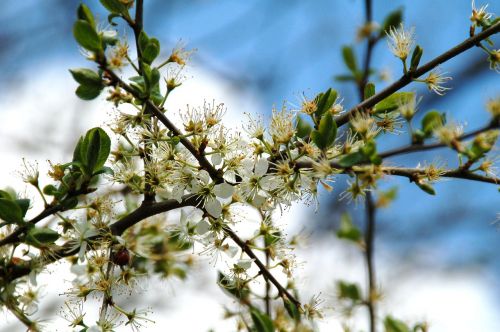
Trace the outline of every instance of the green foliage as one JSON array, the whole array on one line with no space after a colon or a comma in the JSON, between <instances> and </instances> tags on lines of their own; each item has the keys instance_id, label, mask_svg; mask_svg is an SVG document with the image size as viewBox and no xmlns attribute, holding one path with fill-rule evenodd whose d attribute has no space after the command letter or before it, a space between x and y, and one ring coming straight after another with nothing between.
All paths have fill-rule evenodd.
<instances>
[{"instance_id":1,"label":"green foliage","mask_svg":"<svg viewBox=\"0 0 500 332\"><path fill-rule=\"evenodd\" d=\"M418 182L415 182L418 187L423 191L430 195L434 195L436 194L435 190L430 184L425 182L421 182L417 181Z\"/></svg>"},{"instance_id":2,"label":"green foliage","mask_svg":"<svg viewBox=\"0 0 500 332\"><path fill-rule=\"evenodd\" d=\"M418 45L417 45L414 50L411 57L410 68L410 72L414 71L417 69L420 62L421 58L423 54L423 49Z\"/></svg>"},{"instance_id":3,"label":"green foliage","mask_svg":"<svg viewBox=\"0 0 500 332\"><path fill-rule=\"evenodd\" d=\"M75 38L79 45L88 50L94 52L98 53L102 52L102 43L101 38L98 34L95 29L88 21L82 20L77 20L73 27L73 34Z\"/></svg>"},{"instance_id":4,"label":"green foliage","mask_svg":"<svg viewBox=\"0 0 500 332\"><path fill-rule=\"evenodd\" d=\"M118 15L128 16L128 10L126 6L118 0L100 0L101 4L109 11L114 14L120 14Z\"/></svg>"},{"instance_id":5,"label":"green foliage","mask_svg":"<svg viewBox=\"0 0 500 332\"><path fill-rule=\"evenodd\" d=\"M297 117L296 124L295 129L296 127L296 132L297 136L304 139L310 135L312 131L312 126L308 123L299 115Z\"/></svg>"},{"instance_id":6,"label":"green foliage","mask_svg":"<svg viewBox=\"0 0 500 332\"><path fill-rule=\"evenodd\" d=\"M1 197L0 200L0 219L6 222L6 223L10 223L15 224L22 223L23 219L23 214L24 216L23 210L19 204L16 201L6 198Z\"/></svg>"},{"instance_id":7,"label":"green foliage","mask_svg":"<svg viewBox=\"0 0 500 332\"><path fill-rule=\"evenodd\" d=\"M329 112L332 107L334 104L337 98L337 91L333 89L329 88L326 92L318 94L315 98L316 103L316 107L315 116L316 120L320 120L322 117L324 113Z\"/></svg>"},{"instance_id":8,"label":"green foliage","mask_svg":"<svg viewBox=\"0 0 500 332\"><path fill-rule=\"evenodd\" d=\"M26 243L38 247L48 244L54 243L59 237L59 234L55 231L49 228L45 227L37 228L39 227L31 227L28 231L25 238Z\"/></svg>"},{"instance_id":9,"label":"green foliage","mask_svg":"<svg viewBox=\"0 0 500 332\"><path fill-rule=\"evenodd\" d=\"M274 324L267 314L264 313L253 307L250 311L251 316L252 320L254 323L254 327L256 332L274 332L275 330Z\"/></svg>"},{"instance_id":10,"label":"green foliage","mask_svg":"<svg viewBox=\"0 0 500 332\"><path fill-rule=\"evenodd\" d=\"M350 46L344 46L342 49L342 54L344 62L348 69L356 76L358 69L356 58L352 47Z\"/></svg>"},{"instance_id":11,"label":"green foliage","mask_svg":"<svg viewBox=\"0 0 500 332\"><path fill-rule=\"evenodd\" d=\"M374 114L385 112L389 112L397 110L400 106L408 103L415 98L415 92L397 92L392 94L375 105L374 110Z\"/></svg>"},{"instance_id":12,"label":"green foliage","mask_svg":"<svg viewBox=\"0 0 500 332\"><path fill-rule=\"evenodd\" d=\"M380 36L383 37L390 31L390 29L396 28L401 24L403 16L403 12L402 9L398 9L389 13L384 20L382 26Z\"/></svg>"},{"instance_id":13,"label":"green foliage","mask_svg":"<svg viewBox=\"0 0 500 332\"><path fill-rule=\"evenodd\" d=\"M408 332L412 331L410 329L405 323L390 316L386 316L384 320L384 331L387 332Z\"/></svg>"},{"instance_id":14,"label":"green foliage","mask_svg":"<svg viewBox=\"0 0 500 332\"><path fill-rule=\"evenodd\" d=\"M324 150L330 147L334 142L336 137L337 131L337 126L335 121L333 120L333 116L328 112L323 114L321 119L317 130L315 130L311 133L311 137L313 141L320 149Z\"/></svg>"},{"instance_id":15,"label":"green foliage","mask_svg":"<svg viewBox=\"0 0 500 332\"><path fill-rule=\"evenodd\" d=\"M95 28L96 26L94 17L92 13L88 7L84 4L80 4L77 10L77 15L78 19L85 21L89 23L91 27Z\"/></svg>"},{"instance_id":16,"label":"green foliage","mask_svg":"<svg viewBox=\"0 0 500 332\"><path fill-rule=\"evenodd\" d=\"M361 230L355 225L354 225L350 216L348 213L343 213L340 218L340 224L339 228L336 233L338 238L343 239L354 242L360 245L363 241L363 236Z\"/></svg>"},{"instance_id":17,"label":"green foliage","mask_svg":"<svg viewBox=\"0 0 500 332\"><path fill-rule=\"evenodd\" d=\"M82 165L83 174L92 175L101 170L108 157L110 152L111 142L109 137L103 129L97 127L89 130L84 137L81 137L74 151L73 162L77 165Z\"/></svg>"},{"instance_id":18,"label":"green foliage","mask_svg":"<svg viewBox=\"0 0 500 332\"><path fill-rule=\"evenodd\" d=\"M365 87L364 92L364 98L365 100L375 95L375 84L371 82L368 82Z\"/></svg>"}]
</instances>

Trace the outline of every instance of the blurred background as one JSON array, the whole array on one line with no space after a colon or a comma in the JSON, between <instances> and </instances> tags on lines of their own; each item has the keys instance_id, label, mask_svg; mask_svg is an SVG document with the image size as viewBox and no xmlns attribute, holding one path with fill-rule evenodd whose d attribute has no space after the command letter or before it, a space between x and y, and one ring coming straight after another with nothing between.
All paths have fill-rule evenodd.
<instances>
[{"instance_id":1,"label":"blurred background","mask_svg":"<svg viewBox=\"0 0 500 332\"><path fill-rule=\"evenodd\" d=\"M255 0L249 1L211 0L147 0L145 6L145 31L160 39L165 57L180 40L190 49L197 49L187 71L187 80L173 95L167 106L176 111L186 104L199 105L205 99L225 103L228 108L226 124L237 127L243 112L269 115L274 105L299 105L303 94L310 98L332 86L338 90L347 109L359 102L353 84L335 82L333 76L347 73L340 51L342 45L354 45L359 58L364 55L365 43L356 43L356 30L364 21L364 2L360 0ZM376 263L379 283L385 295L378 314L391 313L404 321L428 320L432 331L500 331L500 232L495 223L500 204L496 186L459 180L443 181L435 186L437 196L429 196L406 180L388 178L381 183L382 188L398 187L398 197L390 207L377 212ZM0 139L2 143L1 186L21 186L17 173L22 157L38 161L43 170L47 159L61 162L70 156L76 139L90 127L105 124L112 110L102 96L96 102L82 102L74 94L75 85L67 69L88 65L80 54L71 32L78 1L57 0L4 2L0 17ZM362 253L334 236L341 212L350 211L356 223L363 226L363 205L356 206L337 199L345 187L345 179L339 176L332 194L323 193L318 214L311 207L295 206L282 217L288 235L300 231L308 237L306 244L295 253L300 261L299 280L306 295L322 293L327 316L319 325L322 331L337 331L340 327L333 299L335 281L341 279L365 283ZM143 291L151 297L157 323L145 330L161 330L162 323L183 331L233 331L233 324L222 320L222 303L231 303L215 285L216 273L208 264L200 264L199 269L186 283L150 281ZM499 75L489 69L484 51L473 49L441 66L453 79L449 85L452 89L443 98L428 92L424 86L413 84L406 88L422 96L421 111L436 109L447 112L449 118L466 125L466 132L480 127L489 121L484 104L499 94ZM469 0L374 1L374 20L381 23L389 11L403 7L405 25L415 27L418 44L425 48L422 62L426 62L467 38L469 32L471 5ZM453 154L443 149L392 158L390 163L412 167L423 161L440 161L454 167L456 162ZM372 65L397 80L402 67L383 41L375 48ZM389 135L381 142L380 151L407 144L408 136ZM5 313L0 321L0 331L23 330ZM84 2L92 9L105 27L107 19L97 0ZM46 312L56 312L62 301L54 296L48 296ZM500 13L500 3L496 2L487 7L489 12ZM53 274L60 280L70 280L70 275ZM379 91L388 83L376 80ZM365 317L361 314L358 327L363 328ZM499 46L500 38L496 35L492 40ZM66 331L63 323L57 330ZM45 292L59 294L50 290L50 284Z\"/></svg>"}]
</instances>

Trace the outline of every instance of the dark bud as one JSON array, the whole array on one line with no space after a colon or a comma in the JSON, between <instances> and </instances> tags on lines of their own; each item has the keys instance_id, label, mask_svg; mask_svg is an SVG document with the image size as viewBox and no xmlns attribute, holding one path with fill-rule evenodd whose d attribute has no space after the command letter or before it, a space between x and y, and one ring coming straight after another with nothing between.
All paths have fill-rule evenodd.
<instances>
[{"instance_id":1,"label":"dark bud","mask_svg":"<svg viewBox=\"0 0 500 332\"><path fill-rule=\"evenodd\" d=\"M130 252L124 247L122 247L112 255L112 262L117 265L121 267L127 265L129 265L131 259Z\"/></svg>"}]
</instances>

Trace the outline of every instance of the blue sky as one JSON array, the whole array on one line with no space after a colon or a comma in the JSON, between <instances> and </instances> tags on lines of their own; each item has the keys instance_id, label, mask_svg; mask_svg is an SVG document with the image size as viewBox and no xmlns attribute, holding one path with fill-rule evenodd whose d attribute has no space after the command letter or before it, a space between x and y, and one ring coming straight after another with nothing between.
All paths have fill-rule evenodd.
<instances>
[{"instance_id":1,"label":"blue sky","mask_svg":"<svg viewBox=\"0 0 500 332\"><path fill-rule=\"evenodd\" d=\"M362 0L305 0L201 1L170 0L166 1L146 1L145 16L146 30L161 41L165 55L181 39L190 48L196 48L192 66L207 71L247 97L248 109L261 113L270 113L271 108L284 102L298 104L302 92L310 97L332 86L339 91L347 108L357 103L355 89L348 84L334 82L332 76L347 72L340 57L341 45L354 44L359 57L364 53L364 44L354 43L356 27L363 22ZM379 212L379 234L377 238L377 249L397 252L401 261L412 260L418 265L430 266L434 269L462 269L466 271L476 271L494 286L493 291L500 296L500 261L496 256L500 249L500 232L492 224L499 212L500 201L495 186L458 180L436 184L437 197L430 197L404 180L390 180L385 186L399 185L399 196L393 207ZM0 68L4 74L0 76L0 96L28 82L49 63L59 62L79 68L85 64L71 35L74 12L79 1L51 0L43 1L27 0L6 2L0 16L3 28L0 32ZM453 88L443 97L437 98L420 85L413 84L405 89L416 91L423 97L422 104L423 111L433 108L447 112L453 120L466 123L470 131L488 122L484 106L487 100L499 95L499 75L489 70L484 53L478 49L473 49L441 66L454 78L449 85ZM374 19L380 23L388 11L403 7L405 25L415 27L418 44L424 48L423 63L431 59L468 37L470 1L424 0L420 1L374 1ZM395 80L399 75L400 65L388 50L384 41L375 48L373 64L379 68L390 68ZM399 164L415 167L420 160L453 159L453 155L444 149L392 159ZM399 136L385 139L378 150L399 145L408 138ZM329 210L329 199L323 194L323 216L337 215L336 211ZM500 13L500 3L491 3L488 11ZM99 9L98 1L84 1L93 9ZM319 222L308 226L313 229L328 227ZM69 75L66 68L60 68L61 75ZM362 213L359 206L353 213L357 216ZM0 132L9 125L3 122L0 126ZM105 19L104 12L97 10L101 19ZM498 36L493 39L498 47L500 40ZM386 83L376 84L379 91ZM27 94L18 98L35 98ZM430 253L428 257L422 257L421 252Z\"/></svg>"}]
</instances>

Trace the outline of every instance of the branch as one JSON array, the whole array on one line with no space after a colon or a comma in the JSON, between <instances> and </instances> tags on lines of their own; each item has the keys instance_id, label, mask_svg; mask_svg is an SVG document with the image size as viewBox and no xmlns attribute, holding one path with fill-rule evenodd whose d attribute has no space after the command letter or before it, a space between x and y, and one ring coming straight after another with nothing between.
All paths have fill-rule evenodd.
<instances>
[{"instance_id":1,"label":"branch","mask_svg":"<svg viewBox=\"0 0 500 332\"><path fill-rule=\"evenodd\" d=\"M438 142L436 143L428 144L424 145L420 144L413 144L391 150L384 152L380 153L379 156L384 159L392 156L404 154L421 151L429 150L437 148L446 147L447 145L443 143ZM480 133L499 128L500 127L500 123L497 123L493 120L489 125L475 130L469 133L465 134L458 138L459 142L473 137Z\"/></svg>"},{"instance_id":2,"label":"branch","mask_svg":"<svg viewBox=\"0 0 500 332\"><path fill-rule=\"evenodd\" d=\"M56 205L48 206L38 215L29 221L27 223L35 224L49 216L61 211L64 210L63 206L59 204ZM17 242L19 240L19 236L26 230L26 227L20 226L10 234L6 237L0 240L0 247L9 244Z\"/></svg>"},{"instance_id":3,"label":"branch","mask_svg":"<svg viewBox=\"0 0 500 332\"><path fill-rule=\"evenodd\" d=\"M443 171L440 175L442 177L456 178L488 183L496 184L500 184L500 178L496 177L490 177L481 175L471 172L467 170L459 169L454 170L447 170ZM388 167L382 167L382 171L387 174L407 177L412 182L418 180L418 178L422 176L426 176L426 169L410 168Z\"/></svg>"},{"instance_id":4,"label":"branch","mask_svg":"<svg viewBox=\"0 0 500 332\"><path fill-rule=\"evenodd\" d=\"M179 208L187 206L196 206L198 202L195 196L191 195L185 195L181 201L174 200L170 200L159 202L145 202L139 207L110 226L110 231L112 235L120 235L132 226L149 217ZM28 275L33 269L29 261L23 263L15 262L7 262L4 266L0 266L0 284L7 283L15 279ZM59 246L49 255L43 263L44 266L57 261L60 259L74 255L78 253L80 248L74 245L74 241L70 240L61 246ZM103 240L104 235L99 235L89 239L89 242Z\"/></svg>"},{"instance_id":5,"label":"branch","mask_svg":"<svg viewBox=\"0 0 500 332\"><path fill-rule=\"evenodd\" d=\"M184 137L182 133L165 115L163 109L161 109L149 99L145 100L138 95L136 91L132 89L129 85L122 80L112 71L101 65L102 69L105 70L113 81L136 98L144 102L155 117L161 122L175 135L179 137L181 143L198 161L201 167L206 170L214 181L218 183L222 182L223 180L221 175L208 160L188 139Z\"/></svg>"},{"instance_id":6,"label":"branch","mask_svg":"<svg viewBox=\"0 0 500 332\"><path fill-rule=\"evenodd\" d=\"M262 274L266 280L269 280L278 290L279 294L282 298L290 300L297 308L301 308L301 304L286 288L282 286L279 282L271 273L266 267L263 262L259 259L248 245L248 244L241 239L229 226L225 225L223 228L225 233L251 258L252 258Z\"/></svg>"},{"instance_id":7,"label":"branch","mask_svg":"<svg viewBox=\"0 0 500 332\"><path fill-rule=\"evenodd\" d=\"M478 34L467 39L463 42L423 65L413 72L403 76L398 80L380 92L360 103L347 112L339 116L336 120L338 126L344 125L348 122L351 115L357 110L370 108L387 97L409 84L414 79L419 77L435 68L440 64L445 62L460 54L477 45L481 41L496 33L500 32L500 22L497 23L484 30Z\"/></svg>"}]
</instances>

